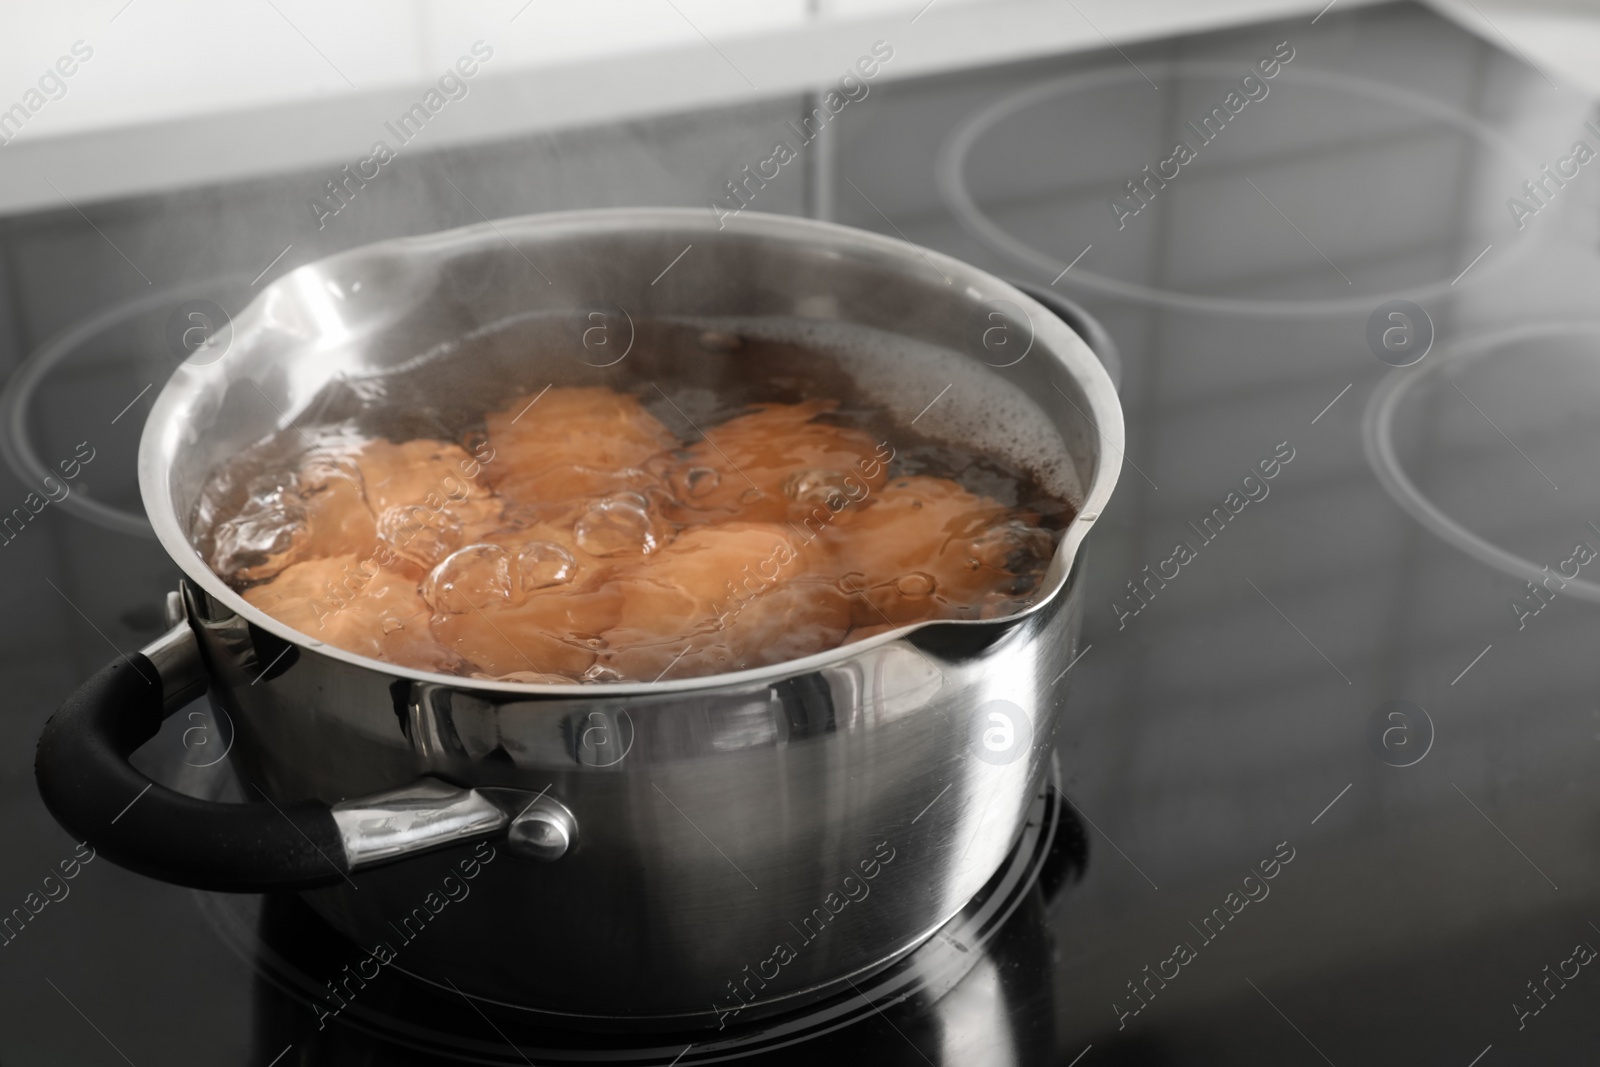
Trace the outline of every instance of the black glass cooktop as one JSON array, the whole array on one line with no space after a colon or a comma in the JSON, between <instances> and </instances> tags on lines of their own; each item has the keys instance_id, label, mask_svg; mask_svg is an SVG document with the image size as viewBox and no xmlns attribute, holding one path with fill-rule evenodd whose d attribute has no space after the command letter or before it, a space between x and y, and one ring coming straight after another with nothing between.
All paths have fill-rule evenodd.
<instances>
[{"instance_id":1,"label":"black glass cooktop","mask_svg":"<svg viewBox=\"0 0 1600 1067\"><path fill-rule=\"evenodd\" d=\"M1599 125L1591 101L1497 46L1412 5L1328 9L1314 17L879 87L837 127L834 211L840 221L900 236L1079 300L1116 340L1128 433L1121 484L1089 543L1083 652L1073 669L1059 784L1039 796L1026 840L968 914L872 989L747 1033L595 1038L548 1034L389 974L339 1019L319 1020L316 985L340 957L338 937L295 899L201 895L128 874L78 848L43 811L31 779L32 744L51 708L102 661L160 633L162 596L178 576L154 542L130 532L132 450L144 406L104 428L78 459L106 514L49 506L3 546L9 743L0 757L0 1063L17 1064L695 1063L732 1061L993 1064L1593 1064L1600 1048L1600 572L1600 278ZM226 789L225 733L200 706L176 716L139 757L152 773L197 791ZM92 358L84 371L132 397L142 382ZM71 457L76 443L42 433L36 449Z\"/></svg>"}]
</instances>

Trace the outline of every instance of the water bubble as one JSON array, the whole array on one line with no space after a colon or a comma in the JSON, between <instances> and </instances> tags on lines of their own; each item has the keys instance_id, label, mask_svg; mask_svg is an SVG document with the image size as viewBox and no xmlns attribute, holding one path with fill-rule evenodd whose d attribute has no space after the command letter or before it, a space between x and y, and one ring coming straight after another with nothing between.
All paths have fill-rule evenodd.
<instances>
[{"instance_id":1,"label":"water bubble","mask_svg":"<svg viewBox=\"0 0 1600 1067\"><path fill-rule=\"evenodd\" d=\"M378 518L376 528L378 537L393 548L399 555L430 569L459 547L464 536L461 522L447 511L436 511L421 505L398 505L385 509Z\"/></svg>"},{"instance_id":2,"label":"water bubble","mask_svg":"<svg viewBox=\"0 0 1600 1067\"><path fill-rule=\"evenodd\" d=\"M320 449L306 454L292 490L301 497L308 500L315 495L333 490L352 488L365 499L366 489L362 471L353 458L347 455L337 455Z\"/></svg>"},{"instance_id":3,"label":"water bubble","mask_svg":"<svg viewBox=\"0 0 1600 1067\"><path fill-rule=\"evenodd\" d=\"M571 580L577 569L577 564L570 552L559 544L545 541L534 541L523 545L517 553L516 566L521 590L527 592L563 584Z\"/></svg>"},{"instance_id":4,"label":"water bubble","mask_svg":"<svg viewBox=\"0 0 1600 1067\"><path fill-rule=\"evenodd\" d=\"M586 669L580 677L583 682L618 682L626 680L623 674L611 667L597 663Z\"/></svg>"},{"instance_id":5,"label":"water bubble","mask_svg":"<svg viewBox=\"0 0 1600 1067\"><path fill-rule=\"evenodd\" d=\"M272 578L292 562L294 553L309 536L309 516L299 498L292 490L292 477L262 476L248 483L246 502L237 515L219 524L213 536L212 567L222 574L250 580Z\"/></svg>"},{"instance_id":6,"label":"water bubble","mask_svg":"<svg viewBox=\"0 0 1600 1067\"><path fill-rule=\"evenodd\" d=\"M936 581L932 576L922 572L912 572L897 578L894 584L900 595L908 599L923 599L932 595L936 587Z\"/></svg>"},{"instance_id":7,"label":"water bubble","mask_svg":"<svg viewBox=\"0 0 1600 1067\"><path fill-rule=\"evenodd\" d=\"M545 520L547 509L539 505L525 502L518 502L505 506L501 514L501 523L503 527L517 529L526 529Z\"/></svg>"},{"instance_id":8,"label":"water bubble","mask_svg":"<svg viewBox=\"0 0 1600 1067\"><path fill-rule=\"evenodd\" d=\"M272 577L284 569L291 561L293 551L304 539L309 530L304 510L295 509L261 510L243 514L220 525L214 536L212 565L221 573L256 580Z\"/></svg>"},{"instance_id":9,"label":"water bubble","mask_svg":"<svg viewBox=\"0 0 1600 1067\"><path fill-rule=\"evenodd\" d=\"M790 499L800 503L823 504L833 508L832 500L848 499L845 482L849 476L848 472L833 470L801 470L791 475L783 482L783 491Z\"/></svg>"},{"instance_id":10,"label":"water bubble","mask_svg":"<svg viewBox=\"0 0 1600 1067\"><path fill-rule=\"evenodd\" d=\"M513 592L512 561L509 553L501 546L481 543L466 546L452 553L434 568L423 581L420 591L424 599L436 613L461 614L485 607L492 603L510 600Z\"/></svg>"},{"instance_id":11,"label":"water bubble","mask_svg":"<svg viewBox=\"0 0 1600 1067\"><path fill-rule=\"evenodd\" d=\"M690 500L701 499L714 492L720 485L720 473L714 468L696 466L675 471L673 477L674 487L682 498Z\"/></svg>"},{"instance_id":12,"label":"water bubble","mask_svg":"<svg viewBox=\"0 0 1600 1067\"><path fill-rule=\"evenodd\" d=\"M593 555L605 557L629 554L647 554L660 546L657 530L644 497L636 493L619 493L592 503L574 523L573 536L579 547Z\"/></svg>"},{"instance_id":13,"label":"water bubble","mask_svg":"<svg viewBox=\"0 0 1600 1067\"><path fill-rule=\"evenodd\" d=\"M246 486L246 506L281 504L285 496L293 493L294 476L292 472L264 473L250 480Z\"/></svg>"},{"instance_id":14,"label":"water bubble","mask_svg":"<svg viewBox=\"0 0 1600 1067\"><path fill-rule=\"evenodd\" d=\"M404 622L400 619L390 616L384 618L382 622L382 629L383 633L388 634L394 633L400 630L404 627Z\"/></svg>"}]
</instances>

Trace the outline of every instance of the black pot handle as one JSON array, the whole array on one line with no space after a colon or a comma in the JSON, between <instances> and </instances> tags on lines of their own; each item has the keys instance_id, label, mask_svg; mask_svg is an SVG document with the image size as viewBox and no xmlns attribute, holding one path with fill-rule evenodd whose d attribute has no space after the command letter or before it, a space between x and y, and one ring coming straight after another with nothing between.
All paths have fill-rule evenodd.
<instances>
[{"instance_id":1,"label":"black pot handle","mask_svg":"<svg viewBox=\"0 0 1600 1067\"><path fill-rule=\"evenodd\" d=\"M69 832L118 865L161 880L200 889L245 892L310 889L345 882L353 885L352 872L439 848L503 834L511 854L544 861L559 859L577 842L574 815L552 795L505 787L466 788L425 776L397 789L331 804L313 800L280 804L257 788L261 800L237 805L188 797L154 782L128 762L132 753L157 733L165 716L203 693L207 682L194 632L186 618L141 652L112 662L83 684L47 722L37 748L35 771L40 793L51 814Z\"/></svg>"},{"instance_id":2,"label":"black pot handle","mask_svg":"<svg viewBox=\"0 0 1600 1067\"><path fill-rule=\"evenodd\" d=\"M350 867L331 806L313 801L279 805L267 799L239 805L193 799L154 782L129 763L129 755L156 734L164 718L163 682L155 664L140 652L103 667L70 696L47 722L38 744L34 769L40 793L51 814L70 833L118 865L161 880L201 889L253 892L281 889L310 889L348 879Z\"/></svg>"}]
</instances>

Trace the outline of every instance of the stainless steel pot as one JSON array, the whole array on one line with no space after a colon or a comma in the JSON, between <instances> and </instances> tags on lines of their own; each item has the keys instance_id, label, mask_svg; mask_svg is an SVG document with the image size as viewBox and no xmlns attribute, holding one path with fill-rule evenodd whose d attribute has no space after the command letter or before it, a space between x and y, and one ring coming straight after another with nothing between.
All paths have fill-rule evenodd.
<instances>
[{"instance_id":1,"label":"stainless steel pot","mask_svg":"<svg viewBox=\"0 0 1600 1067\"><path fill-rule=\"evenodd\" d=\"M724 229L707 211L644 208L533 216L361 248L301 268L274 283L235 319L227 352L204 348L175 372L149 414L139 458L142 494L156 534L189 577L170 632L137 655L111 663L64 704L45 728L35 765L42 795L59 822L116 863L171 882L224 891L298 890L359 947L319 1010L333 1016L387 966L484 998L598 1023L721 1025L830 994L908 952L978 892L1016 840L1051 757L1077 638L1076 556L1118 477L1123 421L1111 381L1079 334L1019 289L953 259L876 235L808 220L744 213ZM1048 416L1085 492L1032 608L1004 620L927 622L776 667L653 684L536 685L481 681L397 667L321 644L254 609L209 570L192 544L190 522L200 484L225 455L292 421L332 378L372 385L417 364L448 368L463 334L534 309L561 313L600 305L628 319L793 317L864 325L953 351L1025 391ZM185 797L145 778L127 759L169 714L204 691L237 732L232 759L252 802L229 806ZM556 381L591 380L603 361L528 349ZM919 404L942 380L906 380Z\"/></svg>"}]
</instances>

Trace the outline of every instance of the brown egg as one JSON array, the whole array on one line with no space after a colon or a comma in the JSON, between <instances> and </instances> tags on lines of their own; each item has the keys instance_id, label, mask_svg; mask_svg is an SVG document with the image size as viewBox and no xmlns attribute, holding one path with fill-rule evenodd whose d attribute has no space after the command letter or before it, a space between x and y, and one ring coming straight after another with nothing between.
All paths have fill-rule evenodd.
<instances>
[{"instance_id":1,"label":"brown egg","mask_svg":"<svg viewBox=\"0 0 1600 1067\"><path fill-rule=\"evenodd\" d=\"M706 429L705 438L671 460L666 477L678 508L667 513L673 520L684 523L720 522L732 518L753 522L802 523L810 516L841 510L881 487L887 478L886 462L893 453L862 432L813 420L838 406L833 401L809 401L798 404L762 404L753 412Z\"/></svg>"},{"instance_id":2,"label":"brown egg","mask_svg":"<svg viewBox=\"0 0 1600 1067\"><path fill-rule=\"evenodd\" d=\"M769 524L734 522L688 529L659 553L620 568L608 587L618 595L619 611L615 625L603 634L606 644L597 663L630 680L653 681L665 674L683 677L747 668L806 656L836 645L849 627L850 613L843 594L825 577L830 565L828 548L820 542L809 548L797 545L787 529Z\"/></svg>"},{"instance_id":3,"label":"brown egg","mask_svg":"<svg viewBox=\"0 0 1600 1067\"><path fill-rule=\"evenodd\" d=\"M657 480L642 467L654 455L677 446L678 440L633 397L602 387L551 387L542 394L519 397L503 410L485 418L493 458L485 464L485 477L499 494L514 501L531 504L548 504L630 490L642 492L654 487Z\"/></svg>"},{"instance_id":4,"label":"brown egg","mask_svg":"<svg viewBox=\"0 0 1600 1067\"><path fill-rule=\"evenodd\" d=\"M354 554L364 561L377 557L380 540L403 558L396 566L415 577L471 536L497 527L500 504L477 479L482 464L458 446L442 441L420 439L398 444L381 439L355 442L342 435L328 434L301 458L298 469L269 492L255 488L240 513L219 529L219 550L241 556L237 546L271 543L265 559L225 568L244 581L269 577L296 562Z\"/></svg>"},{"instance_id":5,"label":"brown egg","mask_svg":"<svg viewBox=\"0 0 1600 1067\"><path fill-rule=\"evenodd\" d=\"M710 429L703 439L686 449L633 397L603 388L555 388L519 399L487 418L488 438L470 452L443 440L359 440L342 427L324 434L296 468L250 481L244 508L215 527L210 562L234 582L272 578L245 591L249 602L313 638L358 654L418 668L523 682L638 681L700 676L790 661L928 618L989 618L1017 609L1045 571L1054 541L1035 518L935 477L887 478L894 451L864 433L819 421L836 403L765 404Z\"/></svg>"},{"instance_id":6,"label":"brown egg","mask_svg":"<svg viewBox=\"0 0 1600 1067\"><path fill-rule=\"evenodd\" d=\"M1006 557L991 550L995 530L1010 514L1010 510L990 499L972 494L952 480L920 476L895 479L866 501L847 528L831 527L823 536L836 550L848 583L861 591L851 599L856 625L874 632L886 624L901 625L937 617L968 617L959 609L979 603L993 588L1013 577L1005 568Z\"/></svg>"},{"instance_id":7,"label":"brown egg","mask_svg":"<svg viewBox=\"0 0 1600 1067\"><path fill-rule=\"evenodd\" d=\"M259 609L312 638L360 655L427 670L454 671L461 666L459 659L435 641L429 629L430 609L417 590L415 581L373 561L347 554L326 559L310 560L291 565L270 582L244 591L244 598Z\"/></svg>"},{"instance_id":8,"label":"brown egg","mask_svg":"<svg viewBox=\"0 0 1600 1067\"><path fill-rule=\"evenodd\" d=\"M499 526L501 506L484 483L482 461L457 445L440 440L418 439L397 444L386 440L367 441L354 458L362 472L368 506L375 519L375 535L406 560L425 571L454 550Z\"/></svg>"},{"instance_id":9,"label":"brown egg","mask_svg":"<svg viewBox=\"0 0 1600 1067\"><path fill-rule=\"evenodd\" d=\"M440 642L469 662L473 672L493 677L521 676L529 672L548 682L577 682L595 662L601 634L618 616L618 601L615 591L601 589L585 591L549 590L534 593L517 604L502 598L474 598L464 611L435 614L432 631Z\"/></svg>"},{"instance_id":10,"label":"brown egg","mask_svg":"<svg viewBox=\"0 0 1600 1067\"><path fill-rule=\"evenodd\" d=\"M464 523L480 521L498 510L484 481L488 467L478 458L452 442L421 438L399 444L381 439L366 442L354 456L361 470L369 506L375 514L395 506L421 506L434 510L448 510ZM482 447L479 455L493 455L487 447Z\"/></svg>"},{"instance_id":11,"label":"brown egg","mask_svg":"<svg viewBox=\"0 0 1600 1067\"><path fill-rule=\"evenodd\" d=\"M532 672L547 681L574 682L593 664L600 634L616 621L616 594L601 588L615 566L609 561L586 552L573 538L569 525L526 522L506 527L445 557L423 580L420 592L434 612L433 629L438 638L470 663L475 673L496 677Z\"/></svg>"},{"instance_id":12,"label":"brown egg","mask_svg":"<svg viewBox=\"0 0 1600 1067\"><path fill-rule=\"evenodd\" d=\"M607 584L622 565L635 561L670 536L670 529L649 519L635 495L623 493L543 511L548 518L531 517L538 509L512 510L509 524L446 558L423 580L422 593L435 610L434 631L442 641L473 664L475 672L492 677L542 673L547 681L576 681L595 663L601 635L615 624L620 610L620 589Z\"/></svg>"},{"instance_id":13,"label":"brown egg","mask_svg":"<svg viewBox=\"0 0 1600 1067\"><path fill-rule=\"evenodd\" d=\"M375 540L374 517L366 505L362 471L352 457L314 451L306 457L296 479L296 494L303 503L307 524L307 536L291 555L294 560L327 558L350 552L367 554Z\"/></svg>"}]
</instances>

